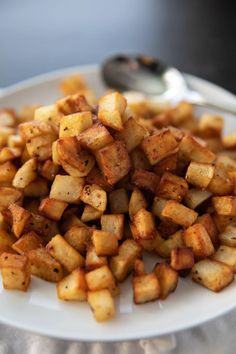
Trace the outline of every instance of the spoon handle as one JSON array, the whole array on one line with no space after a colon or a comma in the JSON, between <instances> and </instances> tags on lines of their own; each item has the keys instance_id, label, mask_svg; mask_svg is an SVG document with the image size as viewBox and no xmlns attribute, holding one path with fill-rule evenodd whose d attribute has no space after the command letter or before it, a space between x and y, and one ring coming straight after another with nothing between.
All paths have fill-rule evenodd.
<instances>
[{"instance_id":1,"label":"spoon handle","mask_svg":"<svg viewBox=\"0 0 236 354\"><path fill-rule=\"evenodd\" d=\"M196 93L194 91L193 94L190 94L187 100L193 105L195 106L204 107L212 109L231 114L236 115L236 96L235 99L235 103L234 101L230 102L223 102L211 101L198 94L194 94Z\"/></svg>"}]
</instances>

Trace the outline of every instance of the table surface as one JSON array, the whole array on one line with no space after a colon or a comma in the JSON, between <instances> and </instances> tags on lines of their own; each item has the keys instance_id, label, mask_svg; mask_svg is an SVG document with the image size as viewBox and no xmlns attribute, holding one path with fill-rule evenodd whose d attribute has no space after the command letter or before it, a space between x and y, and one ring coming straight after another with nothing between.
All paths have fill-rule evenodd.
<instances>
[{"instance_id":1,"label":"table surface","mask_svg":"<svg viewBox=\"0 0 236 354\"><path fill-rule=\"evenodd\" d=\"M29 77L56 69L75 65L100 62L106 57L113 53L122 52L131 52L146 53L158 56L183 71L212 81L236 93L236 47L235 43L236 27L236 2L232 0L177 0L122 0L118 2L107 0L69 0L65 1L51 0L32 1L28 0L0 0L0 87L8 85Z\"/></svg>"},{"instance_id":2,"label":"table surface","mask_svg":"<svg viewBox=\"0 0 236 354\"><path fill-rule=\"evenodd\" d=\"M90 0L74 0L60 1L0 0L0 88L35 75L57 69L81 64L98 63L111 54L121 52L145 53L157 56L184 71L212 81L220 85L236 94L236 47L235 43L236 27L236 1L210 0L121 0L117 2L109 0L94 1ZM236 310L222 318L188 331L177 333L177 347L174 353L188 354L191 345L191 353L233 354L235 341L234 329L236 324ZM38 354L42 351L49 353L80 353L76 343L60 342L0 326L0 353L21 352Z\"/></svg>"}]
</instances>

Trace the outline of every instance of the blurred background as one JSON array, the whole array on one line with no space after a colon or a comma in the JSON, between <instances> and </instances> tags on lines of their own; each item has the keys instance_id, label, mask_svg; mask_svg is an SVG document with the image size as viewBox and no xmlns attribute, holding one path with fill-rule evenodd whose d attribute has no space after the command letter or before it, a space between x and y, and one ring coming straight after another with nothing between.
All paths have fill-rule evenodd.
<instances>
[{"instance_id":1,"label":"blurred background","mask_svg":"<svg viewBox=\"0 0 236 354\"><path fill-rule=\"evenodd\" d=\"M116 52L135 52L156 55L185 72L193 74L219 84L236 94L236 0L101 0L97 1L91 0L0 0L0 88L38 74L61 68L82 64L99 63L106 57Z\"/></svg>"}]
</instances>

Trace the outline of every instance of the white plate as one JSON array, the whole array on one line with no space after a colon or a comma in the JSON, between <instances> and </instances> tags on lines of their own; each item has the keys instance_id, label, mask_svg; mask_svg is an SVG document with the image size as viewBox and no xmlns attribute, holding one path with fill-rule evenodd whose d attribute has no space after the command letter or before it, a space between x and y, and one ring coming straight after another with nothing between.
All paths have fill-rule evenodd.
<instances>
[{"instance_id":1,"label":"white plate","mask_svg":"<svg viewBox=\"0 0 236 354\"><path fill-rule=\"evenodd\" d=\"M117 314L114 320L108 323L100 324L96 323L89 308L86 303L64 303L58 300L56 296L55 285L46 282L39 279L33 278L28 293L6 291L0 288L0 322L45 335L66 339L85 341L123 341L158 336L194 326L216 317L234 308L236 304L236 281L220 293L213 293L192 282L191 279L181 279L176 292L163 302L159 301L139 306L132 305L132 293L130 289L130 278L121 287L121 297L117 301ZM54 101L60 94L58 89L61 78L73 73L82 73L89 83L99 95L104 90L97 65L88 67L79 67L56 72L31 79L3 90L0 96L0 107L8 106L17 108L28 103L49 103ZM236 102L236 98L226 91L214 85L200 79L190 76L186 76L190 86L201 93L220 101L229 102ZM233 117L227 116L226 123L226 132L235 129L235 121Z\"/></svg>"}]
</instances>

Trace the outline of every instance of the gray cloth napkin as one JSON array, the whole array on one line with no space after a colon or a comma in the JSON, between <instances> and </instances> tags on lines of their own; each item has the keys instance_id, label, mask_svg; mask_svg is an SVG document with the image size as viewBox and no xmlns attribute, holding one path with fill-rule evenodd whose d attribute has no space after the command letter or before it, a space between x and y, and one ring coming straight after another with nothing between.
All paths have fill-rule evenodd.
<instances>
[{"instance_id":1,"label":"gray cloth napkin","mask_svg":"<svg viewBox=\"0 0 236 354\"><path fill-rule=\"evenodd\" d=\"M99 343L90 344L86 343L72 342L44 337L0 324L0 354L93 354L157 354L162 353L185 354L210 354L233 354L236 352L235 347L236 341L235 337L236 319L236 310L235 310L224 316L198 327L177 333L175 336L166 336L155 339L138 342L132 342L110 343L107 344Z\"/></svg>"}]
</instances>

